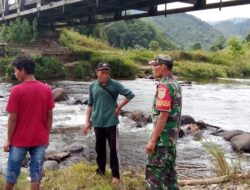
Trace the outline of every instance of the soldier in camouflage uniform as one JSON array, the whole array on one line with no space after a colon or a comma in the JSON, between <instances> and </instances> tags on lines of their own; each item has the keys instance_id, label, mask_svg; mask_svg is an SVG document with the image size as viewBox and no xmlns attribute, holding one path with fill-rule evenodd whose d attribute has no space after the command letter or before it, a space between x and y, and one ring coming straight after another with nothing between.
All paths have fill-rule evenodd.
<instances>
[{"instance_id":1,"label":"soldier in camouflage uniform","mask_svg":"<svg viewBox=\"0 0 250 190\"><path fill-rule=\"evenodd\" d=\"M172 69L173 65L173 61L169 56L160 55L154 60L148 63L152 65L152 68L154 77L160 79L160 82L157 88L156 94L154 99L153 108L153 121L154 127L150 139L146 148L148 155L148 161L146 167L146 178L148 190L178 190L177 176L175 168L176 152L176 143L178 136L178 132L180 124L181 109L182 105L181 98L181 88L178 82L173 78Z\"/></svg>"}]
</instances>

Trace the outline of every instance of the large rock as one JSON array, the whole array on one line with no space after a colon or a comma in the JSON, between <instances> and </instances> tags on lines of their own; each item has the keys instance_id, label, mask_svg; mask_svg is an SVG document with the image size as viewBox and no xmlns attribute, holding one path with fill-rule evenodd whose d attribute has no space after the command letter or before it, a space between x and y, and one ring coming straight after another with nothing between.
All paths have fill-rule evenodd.
<instances>
[{"instance_id":1,"label":"large rock","mask_svg":"<svg viewBox=\"0 0 250 190\"><path fill-rule=\"evenodd\" d=\"M52 90L52 93L55 101L57 102L61 101L65 101L68 100L68 97L63 88L56 88Z\"/></svg>"},{"instance_id":2,"label":"large rock","mask_svg":"<svg viewBox=\"0 0 250 190\"><path fill-rule=\"evenodd\" d=\"M195 124L200 128L198 129L203 130L207 129L207 124L203 121L196 121Z\"/></svg>"},{"instance_id":3,"label":"large rock","mask_svg":"<svg viewBox=\"0 0 250 190\"><path fill-rule=\"evenodd\" d=\"M250 153L250 133L244 133L239 135L238 135L231 138L231 142L230 140L233 150L235 150L237 152L245 152Z\"/></svg>"},{"instance_id":4,"label":"large rock","mask_svg":"<svg viewBox=\"0 0 250 190\"><path fill-rule=\"evenodd\" d=\"M64 149L64 151L69 152L73 154L82 152L84 148L82 147L84 146L78 145L71 145L67 147Z\"/></svg>"},{"instance_id":5,"label":"large rock","mask_svg":"<svg viewBox=\"0 0 250 190\"><path fill-rule=\"evenodd\" d=\"M68 151L65 151L61 152L52 154L48 154L46 157L46 160L54 160L58 162L58 163L71 156L71 153Z\"/></svg>"},{"instance_id":6,"label":"large rock","mask_svg":"<svg viewBox=\"0 0 250 190\"><path fill-rule=\"evenodd\" d=\"M187 135L192 135L196 133L196 132L201 130L198 125L194 124L189 124L182 128L182 129L185 133Z\"/></svg>"},{"instance_id":7,"label":"large rock","mask_svg":"<svg viewBox=\"0 0 250 190\"><path fill-rule=\"evenodd\" d=\"M133 112L129 111L126 111L122 110L121 112L121 116L127 117L132 120L136 122L138 124L135 126L140 127L141 127L148 123L152 122L152 120L151 116L142 111L138 110L132 111Z\"/></svg>"},{"instance_id":8,"label":"large rock","mask_svg":"<svg viewBox=\"0 0 250 190\"><path fill-rule=\"evenodd\" d=\"M241 130L233 130L231 131L227 131L223 132L220 134L218 135L222 136L225 140L229 141L235 136L242 135L240 134L245 133Z\"/></svg>"},{"instance_id":9,"label":"large rock","mask_svg":"<svg viewBox=\"0 0 250 190\"><path fill-rule=\"evenodd\" d=\"M43 169L46 170L46 169L49 170L55 170L59 169L59 165L56 161L52 160L47 160L49 161L45 161L43 165Z\"/></svg>"},{"instance_id":10,"label":"large rock","mask_svg":"<svg viewBox=\"0 0 250 190\"><path fill-rule=\"evenodd\" d=\"M87 105L88 104L88 100L83 100L85 101L79 100L77 100L72 103L75 105Z\"/></svg>"},{"instance_id":11,"label":"large rock","mask_svg":"<svg viewBox=\"0 0 250 190\"><path fill-rule=\"evenodd\" d=\"M191 116L187 115L182 115L181 118L181 125L191 124L195 123L195 119Z\"/></svg>"},{"instance_id":12,"label":"large rock","mask_svg":"<svg viewBox=\"0 0 250 190\"><path fill-rule=\"evenodd\" d=\"M60 163L60 168L69 167L67 166L72 166L74 164L82 162L86 162L84 163L89 162L82 156L74 156L67 158L67 159Z\"/></svg>"}]
</instances>

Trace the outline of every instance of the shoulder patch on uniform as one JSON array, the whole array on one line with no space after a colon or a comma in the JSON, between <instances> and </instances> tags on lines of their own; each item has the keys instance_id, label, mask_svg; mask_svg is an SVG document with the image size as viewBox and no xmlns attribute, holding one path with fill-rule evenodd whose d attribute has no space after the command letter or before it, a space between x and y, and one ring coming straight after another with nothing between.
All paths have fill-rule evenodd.
<instances>
[{"instance_id":1,"label":"shoulder patch on uniform","mask_svg":"<svg viewBox=\"0 0 250 190\"><path fill-rule=\"evenodd\" d=\"M171 109L171 99L169 91L167 87L168 86L162 85L161 84L158 88L158 93L156 101L156 108L157 110L166 111L170 111Z\"/></svg>"},{"instance_id":2,"label":"shoulder patch on uniform","mask_svg":"<svg viewBox=\"0 0 250 190\"><path fill-rule=\"evenodd\" d=\"M158 92L158 97L159 99L163 99L165 97L167 89L163 87L159 87Z\"/></svg>"}]
</instances>

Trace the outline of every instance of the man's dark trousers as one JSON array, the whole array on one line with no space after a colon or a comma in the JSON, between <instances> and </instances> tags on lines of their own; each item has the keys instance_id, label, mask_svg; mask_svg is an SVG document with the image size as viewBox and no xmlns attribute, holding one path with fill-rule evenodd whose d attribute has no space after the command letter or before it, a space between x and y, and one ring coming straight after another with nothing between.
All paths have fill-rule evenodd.
<instances>
[{"instance_id":1,"label":"man's dark trousers","mask_svg":"<svg viewBox=\"0 0 250 190\"><path fill-rule=\"evenodd\" d=\"M106 140L108 140L108 142L110 149L110 167L112 172L112 176L118 178L120 178L119 167L119 162L117 154L117 128L116 126L112 126L110 127L95 127L96 144L97 162L98 168L97 172L100 174L105 174L106 158Z\"/></svg>"}]
</instances>

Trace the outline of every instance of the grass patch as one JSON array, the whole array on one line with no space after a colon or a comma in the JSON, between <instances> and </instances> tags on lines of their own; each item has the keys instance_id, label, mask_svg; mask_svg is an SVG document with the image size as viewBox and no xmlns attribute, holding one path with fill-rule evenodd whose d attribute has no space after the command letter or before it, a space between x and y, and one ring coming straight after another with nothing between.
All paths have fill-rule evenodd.
<instances>
[{"instance_id":1,"label":"grass patch","mask_svg":"<svg viewBox=\"0 0 250 190\"><path fill-rule=\"evenodd\" d=\"M212 143L203 143L203 145L205 148L207 152L211 157L210 161L211 161L213 168L214 171L217 176L221 176L228 175L230 174L230 170L229 165L226 160L225 157L225 155L223 151L219 145Z\"/></svg>"},{"instance_id":2,"label":"grass patch","mask_svg":"<svg viewBox=\"0 0 250 190\"><path fill-rule=\"evenodd\" d=\"M174 51L170 52L166 52L169 53L174 59L175 60L180 61L180 60L184 61L199 62L203 62L218 65L232 65L232 61L230 56L227 54L223 52L214 52L196 51L192 51L188 52L184 51Z\"/></svg>"},{"instance_id":3,"label":"grass patch","mask_svg":"<svg viewBox=\"0 0 250 190\"><path fill-rule=\"evenodd\" d=\"M146 189L146 185L143 178L136 175L132 175L121 176L121 183L115 187L111 183L112 177L109 170L105 176L99 176L95 174L96 166L90 165L83 163L79 163L66 168L56 171L45 171L45 176L42 181L41 186L41 190L142 190ZM30 183L27 179L27 174L22 173L18 180L18 182L16 186L16 190L28 189ZM1 190L3 186L3 178L0 174L0 186Z\"/></svg>"},{"instance_id":4,"label":"grass patch","mask_svg":"<svg viewBox=\"0 0 250 190\"><path fill-rule=\"evenodd\" d=\"M148 61L154 58L155 56L155 52L154 52L147 50L130 50L127 52L130 57L134 62L142 64L148 64Z\"/></svg>"},{"instance_id":5,"label":"grass patch","mask_svg":"<svg viewBox=\"0 0 250 190\"><path fill-rule=\"evenodd\" d=\"M208 79L214 79L217 77L226 77L228 76L226 71L227 71L225 66L213 65L212 65L208 63L200 63L188 61L176 61L175 64L175 66L173 70L176 75L181 76L188 78Z\"/></svg>"},{"instance_id":6,"label":"grass patch","mask_svg":"<svg viewBox=\"0 0 250 190\"><path fill-rule=\"evenodd\" d=\"M239 156L236 160L231 159L230 162L225 158L225 154L220 145L213 143L209 142L205 142L203 143L202 143L206 150L206 151L210 157L210 161L212 165L214 173L218 176L230 176L231 181L234 182L238 183L244 179L242 179L240 178L240 174L246 175L246 170L245 172L242 166L242 161L244 158L243 156Z\"/></svg>"},{"instance_id":7,"label":"grass patch","mask_svg":"<svg viewBox=\"0 0 250 190\"><path fill-rule=\"evenodd\" d=\"M139 72L139 70L136 64L130 59L125 56L107 55L100 55L102 56L97 56L92 58L90 61L95 69L96 67L99 62L105 62L109 63L111 68L112 68L112 72L111 73L112 77L119 78L134 78Z\"/></svg>"},{"instance_id":8,"label":"grass patch","mask_svg":"<svg viewBox=\"0 0 250 190\"><path fill-rule=\"evenodd\" d=\"M83 47L88 49L97 50L109 50L114 49L106 43L100 40L89 37L82 35L79 33L72 30L62 29L60 32L60 43L65 46L71 46L72 50L78 49L79 47Z\"/></svg>"},{"instance_id":9,"label":"grass patch","mask_svg":"<svg viewBox=\"0 0 250 190\"><path fill-rule=\"evenodd\" d=\"M74 78L80 79L85 77L83 76L92 77L95 72L95 68L99 62L108 62L112 69L112 77L119 78L135 78L139 72L138 65L135 64L136 60L142 60L142 57L147 53L136 56L135 57L135 53L131 54L129 52L113 48L106 43L99 40L80 35L80 34L74 31L63 29L60 36L60 42L61 44L70 48L76 57L80 59L79 64L75 65L75 67L70 75Z\"/></svg>"}]
</instances>

